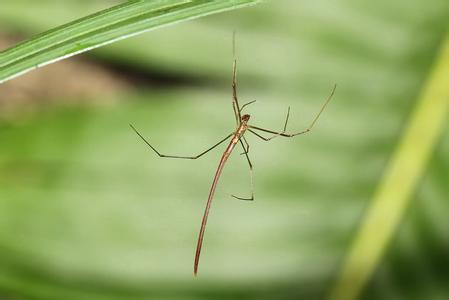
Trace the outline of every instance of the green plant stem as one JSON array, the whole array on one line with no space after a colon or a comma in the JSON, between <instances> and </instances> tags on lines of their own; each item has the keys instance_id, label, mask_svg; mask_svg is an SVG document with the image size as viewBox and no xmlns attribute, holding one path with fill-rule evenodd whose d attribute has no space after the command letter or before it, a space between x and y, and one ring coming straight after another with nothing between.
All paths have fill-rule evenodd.
<instances>
[{"instance_id":1,"label":"green plant stem","mask_svg":"<svg viewBox=\"0 0 449 300\"><path fill-rule=\"evenodd\" d=\"M433 69L413 112L407 127L387 167L358 233L355 238L330 296L330 300L346 300L357 299L369 279L375 270L388 244L396 230L412 197L413 192L426 169L427 164L446 124L449 104L449 34L442 47Z\"/></svg>"}]
</instances>

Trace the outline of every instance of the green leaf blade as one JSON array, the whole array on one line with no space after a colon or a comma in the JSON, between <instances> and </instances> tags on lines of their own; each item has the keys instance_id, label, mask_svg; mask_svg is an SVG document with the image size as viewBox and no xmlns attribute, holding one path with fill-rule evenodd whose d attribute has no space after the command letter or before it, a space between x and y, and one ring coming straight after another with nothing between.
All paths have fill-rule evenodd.
<instances>
[{"instance_id":1,"label":"green leaf blade","mask_svg":"<svg viewBox=\"0 0 449 300\"><path fill-rule=\"evenodd\" d=\"M94 14L67 24L46 32L0 53L0 84L34 69L86 51L154 29L184 21L208 15L255 4L262 0L205 1L188 1L171 0L167 1L131 1Z\"/></svg>"}]
</instances>

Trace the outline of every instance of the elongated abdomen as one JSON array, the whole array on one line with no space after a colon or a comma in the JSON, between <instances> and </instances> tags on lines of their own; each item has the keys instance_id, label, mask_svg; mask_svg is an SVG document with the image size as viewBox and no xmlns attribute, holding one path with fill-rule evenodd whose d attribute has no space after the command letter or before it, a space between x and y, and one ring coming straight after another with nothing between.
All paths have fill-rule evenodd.
<instances>
[{"instance_id":1,"label":"elongated abdomen","mask_svg":"<svg viewBox=\"0 0 449 300\"><path fill-rule=\"evenodd\" d=\"M235 136L230 143L224 152L222 156L214 177L214 178L209 194L201 225L201 226L197 243L194 265L194 275L196 276L198 269L198 265L202 247L203 240L209 212L217 184L225 164L232 151L236 144L239 140L239 136Z\"/></svg>"}]
</instances>

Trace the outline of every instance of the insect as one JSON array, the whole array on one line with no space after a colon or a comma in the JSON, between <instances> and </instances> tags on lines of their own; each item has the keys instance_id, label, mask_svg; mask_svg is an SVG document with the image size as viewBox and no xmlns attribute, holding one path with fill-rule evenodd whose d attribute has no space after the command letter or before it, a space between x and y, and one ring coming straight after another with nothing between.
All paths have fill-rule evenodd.
<instances>
[{"instance_id":1,"label":"insect","mask_svg":"<svg viewBox=\"0 0 449 300\"><path fill-rule=\"evenodd\" d=\"M210 190L200 228L195 255L194 264L194 275L197 276L199 262L205 231L210 209L217 185L219 179L226 162L237 144L240 144L249 166L251 183L251 196L246 198L233 195L232 196L240 200L246 200L250 201L254 200L253 177L253 166L249 157L249 152L250 146L244 135L247 131L259 138L265 141L269 141L279 136L286 137L292 137L304 134L310 132L334 94L336 88L335 84L327 99L310 124L306 129L295 133L287 133L287 125L290 114L290 107L288 108L282 132L280 131L270 130L255 126L249 124L250 114L242 114L243 109L256 101L252 101L239 106L237 94L237 83L236 79L237 67L237 61L234 57L233 65L232 88L232 103L236 124L236 129L231 133L211 147L195 156L184 156L166 155L161 153L153 146L149 142L131 123L130 126L135 132L158 156L163 158L186 159L197 159L231 138L229 143L222 155L213 180ZM268 138L264 134L271 134Z\"/></svg>"}]
</instances>

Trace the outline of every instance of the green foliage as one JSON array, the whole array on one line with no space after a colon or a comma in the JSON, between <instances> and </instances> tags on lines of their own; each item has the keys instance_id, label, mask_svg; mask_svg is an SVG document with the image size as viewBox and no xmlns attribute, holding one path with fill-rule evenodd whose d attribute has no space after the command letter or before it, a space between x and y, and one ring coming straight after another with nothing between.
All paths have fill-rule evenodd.
<instances>
[{"instance_id":1,"label":"green foliage","mask_svg":"<svg viewBox=\"0 0 449 300\"><path fill-rule=\"evenodd\" d=\"M51 107L33 117L0 126L0 294L21 299L209 299L323 299L328 296L359 226L363 222L392 154L405 130L423 87L427 81L446 32L449 7L447 0L415 1L306 1L277 1L156 31L93 51L91 55L105 61L190 80L188 86L175 83L167 88L137 89L118 96L122 101L107 108ZM401 210L403 220L362 294L362 299L446 299L448 294L449 244L448 219L449 135L447 128L413 190L408 207ZM164 152L189 155L199 152L234 128L230 99L231 35L233 29L238 29L237 52L239 63L239 94L242 101L259 100L248 109L253 124L276 129L281 128L286 108L292 106L290 129L303 128L325 99L334 83L339 84L335 97L310 135L290 140L275 139L268 144L249 136L255 172L255 203L238 202L227 195L248 193L249 181L244 158L234 153L225 171L210 215L199 277L194 280L192 274L195 241L208 191L221 149L197 161L180 162L158 159L141 142L127 126L130 121ZM49 20L41 15L20 19L20 10L16 8L15 21L9 21L9 28L31 33L47 28ZM75 17L73 10L64 11L59 1L48 1L38 9L71 19ZM16 0L0 11L6 15L6 8L20 7ZM72 7L88 5L67 1Z\"/></svg>"},{"instance_id":2,"label":"green foliage","mask_svg":"<svg viewBox=\"0 0 449 300\"><path fill-rule=\"evenodd\" d=\"M46 32L18 45L0 53L0 83L36 68L91 49L153 29L182 21L257 3L261 0L203 1L187 1L183 0L157 1L141 1L128 1L122 4L67 24Z\"/></svg>"}]
</instances>

